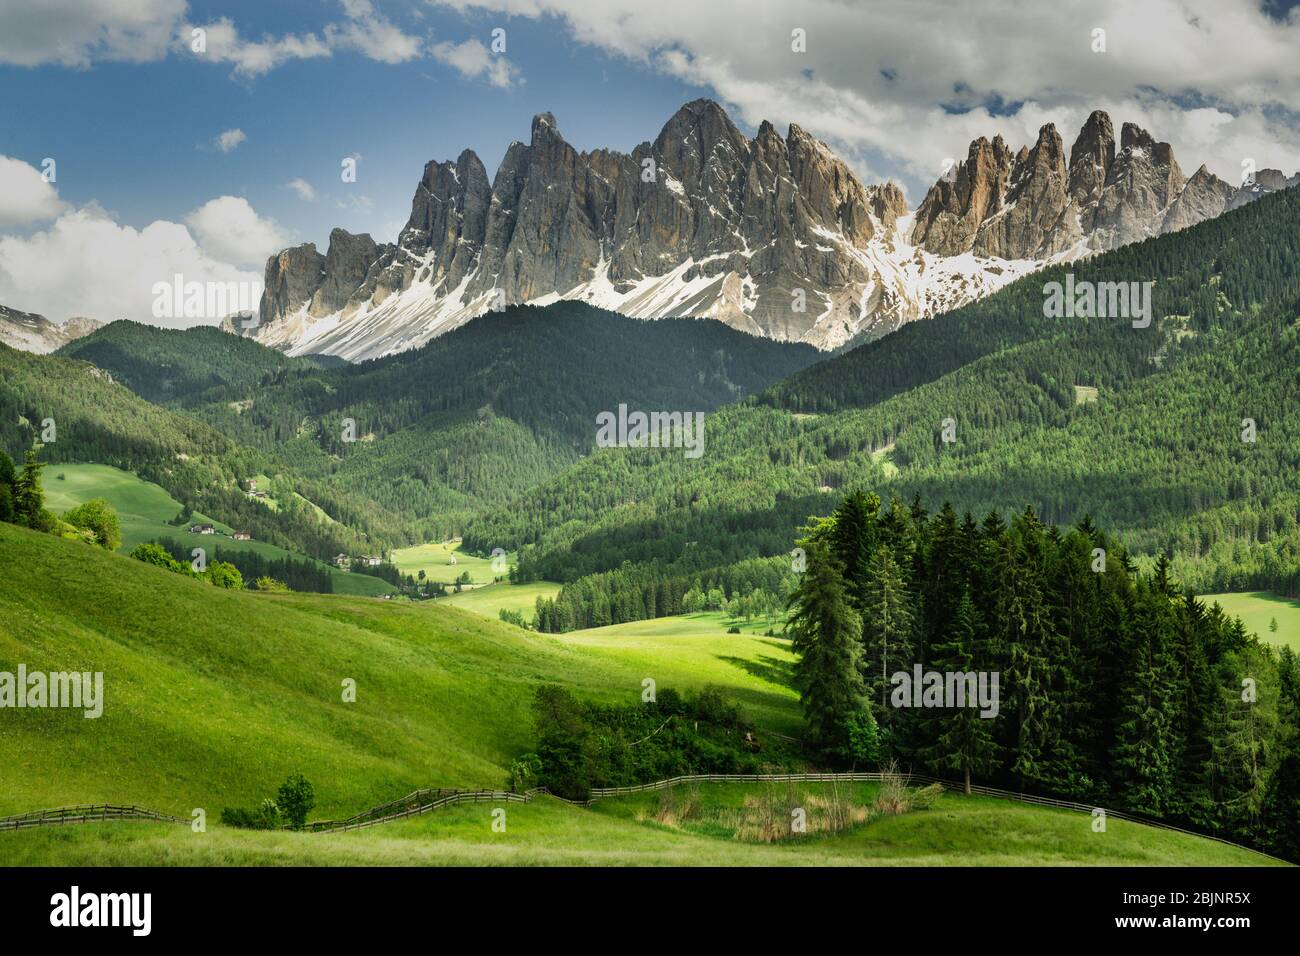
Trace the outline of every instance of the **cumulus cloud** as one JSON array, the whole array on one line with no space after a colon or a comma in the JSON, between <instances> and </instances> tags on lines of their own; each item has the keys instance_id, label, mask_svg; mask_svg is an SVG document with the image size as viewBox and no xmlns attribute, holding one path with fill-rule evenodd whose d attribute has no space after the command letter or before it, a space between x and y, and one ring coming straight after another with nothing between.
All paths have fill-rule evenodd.
<instances>
[{"instance_id":1,"label":"cumulus cloud","mask_svg":"<svg viewBox=\"0 0 1300 956\"><path fill-rule=\"evenodd\" d=\"M377 11L368 0L342 0L344 20L324 25L320 33L288 34L279 37L268 35L256 40L244 38L230 18L222 17L204 25L185 24L177 33L177 45L201 59L233 65L235 76L245 79L258 77L289 61L330 57L336 49L358 52L370 59L391 64L405 62L421 55L423 42L421 38L408 34ZM193 32L197 29L203 31L203 50L194 50Z\"/></svg>"},{"instance_id":2,"label":"cumulus cloud","mask_svg":"<svg viewBox=\"0 0 1300 956\"><path fill-rule=\"evenodd\" d=\"M242 37L233 21L224 17L202 25L185 24L177 33L177 42L199 60L234 65L234 75L247 79L258 77L291 60L311 59L331 56L332 50L325 40L313 33L299 35L289 34L279 37L265 36L259 40L252 40ZM202 32L197 40L194 35L195 30Z\"/></svg>"},{"instance_id":3,"label":"cumulus cloud","mask_svg":"<svg viewBox=\"0 0 1300 956\"><path fill-rule=\"evenodd\" d=\"M187 0L5 0L0 5L0 64L30 67L53 64L84 69L99 61L147 62L161 59L175 51L233 65L235 76L246 79L260 76L288 61L328 57L336 50L349 50L383 63L402 63L422 55L423 39L405 32L377 10L369 0L341 0L342 19L324 24L318 31L253 38L242 36L232 19L224 16L205 23L190 22ZM202 31L202 50L195 49L195 30Z\"/></svg>"},{"instance_id":4,"label":"cumulus cloud","mask_svg":"<svg viewBox=\"0 0 1300 956\"><path fill-rule=\"evenodd\" d=\"M493 87L508 88L516 82L517 70L502 54L492 53L479 39L470 39L459 43L444 41L436 44L430 49L434 58L458 71L464 77L470 79L485 78Z\"/></svg>"},{"instance_id":5,"label":"cumulus cloud","mask_svg":"<svg viewBox=\"0 0 1300 956\"><path fill-rule=\"evenodd\" d=\"M230 196L222 196L211 200L191 212L186 219L203 249L216 259L241 266L256 266L262 264L273 253L289 244L290 239L273 220L260 217L245 198Z\"/></svg>"},{"instance_id":6,"label":"cumulus cloud","mask_svg":"<svg viewBox=\"0 0 1300 956\"><path fill-rule=\"evenodd\" d=\"M160 59L166 55L176 28L186 10L186 0L34 0L5 0L0 5L0 63L25 67L33 67L48 64L85 68L95 61L145 62Z\"/></svg>"},{"instance_id":7,"label":"cumulus cloud","mask_svg":"<svg viewBox=\"0 0 1300 956\"><path fill-rule=\"evenodd\" d=\"M376 12L369 0L342 0L347 20L341 24L332 24L326 28L326 39L333 47L357 50L372 60L392 64L405 62L417 58L421 53L423 42L420 38L406 33Z\"/></svg>"},{"instance_id":8,"label":"cumulus cloud","mask_svg":"<svg viewBox=\"0 0 1300 956\"><path fill-rule=\"evenodd\" d=\"M123 318L178 327L196 323L194 319L157 320L152 313L155 283L172 283L177 274L186 282L260 283L261 272L245 270L219 260L199 245L184 224L157 220L141 230L118 224L95 203L61 215L49 228L26 237L0 236L0 302L22 310L39 313L57 322L76 315L107 321ZM218 321L215 315L205 321Z\"/></svg>"},{"instance_id":9,"label":"cumulus cloud","mask_svg":"<svg viewBox=\"0 0 1300 956\"><path fill-rule=\"evenodd\" d=\"M310 202L315 201L316 197L316 192L313 186L302 178L296 178L285 184L286 188L293 189L300 199Z\"/></svg>"},{"instance_id":10,"label":"cumulus cloud","mask_svg":"<svg viewBox=\"0 0 1300 956\"><path fill-rule=\"evenodd\" d=\"M704 4L696 0L602 0L428 0L431 4L469 12L559 19L576 40L711 90L750 124L795 122L838 147L863 166L882 167L923 188L935 179L945 157L961 158L973 137L1002 133L1013 146L1033 142L1040 122L1055 121L1068 145L1092 108L1108 109L1116 123L1135 120L1172 145L1188 171L1204 160L1216 174L1236 182L1245 157L1292 172L1300 161L1300 134L1294 106L1300 99L1300 8L1281 18L1268 16L1254 0L1061 0L1050 4L989 0L963 13L944 0L875 0L851 5L838 0L721 0ZM806 53L791 48L794 30L804 30ZM1105 30L1105 52L1095 52L1095 29Z\"/></svg>"},{"instance_id":11,"label":"cumulus cloud","mask_svg":"<svg viewBox=\"0 0 1300 956\"><path fill-rule=\"evenodd\" d=\"M60 199L54 186L45 180L40 171L26 163L0 154L0 228L22 226L55 218L67 207Z\"/></svg>"}]
</instances>

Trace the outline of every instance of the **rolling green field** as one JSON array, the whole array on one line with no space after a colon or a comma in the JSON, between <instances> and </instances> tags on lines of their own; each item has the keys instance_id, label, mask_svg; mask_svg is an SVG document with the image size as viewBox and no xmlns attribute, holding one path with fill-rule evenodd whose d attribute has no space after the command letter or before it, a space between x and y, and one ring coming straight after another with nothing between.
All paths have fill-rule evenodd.
<instances>
[{"instance_id":1,"label":"rolling green field","mask_svg":"<svg viewBox=\"0 0 1300 956\"><path fill-rule=\"evenodd\" d=\"M1263 641L1281 646L1288 646L1294 651L1300 654L1300 601L1263 591L1257 592L1224 593L1204 595L1202 599L1207 603L1218 602L1229 615L1240 617L1248 630L1258 635ZM1279 629L1275 632L1269 629L1271 620L1276 620Z\"/></svg>"},{"instance_id":2,"label":"rolling green field","mask_svg":"<svg viewBox=\"0 0 1300 956\"><path fill-rule=\"evenodd\" d=\"M239 831L219 825L222 807L255 805L292 772L301 770L316 787L315 819L343 817L425 786L501 787L510 760L533 746L530 701L540 682L561 682L583 698L611 703L638 701L645 676L682 691L718 684L761 728L795 732L802 721L796 694L787 684L791 657L785 640L763 636L764 623L728 635L722 614L700 614L549 637L438 603L395 604L341 596L227 591L73 541L0 524L0 670L91 670L104 674L104 710L97 720L70 709L6 711L0 741L0 814L87 802L135 803L188 819L194 807L207 811L208 832L196 835L186 826L125 821L0 834L0 864L923 864L1259 864L1263 858L1216 842L1114 821L1107 834L1093 834L1087 815L947 794L930 810L868 820L848 831L769 845L739 836L734 815L766 785L705 785L693 799L694 811L666 818L654 793L604 801L587 810L547 798L508 807L507 833L490 830L491 803L460 806L360 832L332 835ZM356 682L356 701L344 703L340 688L347 677Z\"/></svg>"},{"instance_id":3,"label":"rolling green field","mask_svg":"<svg viewBox=\"0 0 1300 956\"><path fill-rule=\"evenodd\" d=\"M182 505L159 486L120 469L98 464L60 464L47 467L41 476L48 508L61 513L93 498L102 497L117 511L122 527L122 552L128 552L139 543L169 538L196 546L220 547L224 550L252 551L270 558L284 558L292 553L274 545L258 541L236 541L227 536L235 529L219 521L198 513L183 526L169 524L182 511ZM329 569L336 593L373 596L394 592L394 588L378 578L343 572L318 562ZM190 534L189 523L210 523L223 535L209 536Z\"/></svg>"},{"instance_id":4,"label":"rolling green field","mask_svg":"<svg viewBox=\"0 0 1300 956\"><path fill-rule=\"evenodd\" d=\"M523 614L525 619L531 622L535 620L535 605L538 597L553 598L559 593L561 585L550 582L535 582L517 585L501 582L452 594L439 599L439 603L448 604L492 618L498 618L500 610L518 611Z\"/></svg>"},{"instance_id":5,"label":"rolling green field","mask_svg":"<svg viewBox=\"0 0 1300 956\"><path fill-rule=\"evenodd\" d=\"M316 783L318 816L346 815L426 786L478 787L502 785L510 760L532 747L531 700L540 682L561 682L593 701L636 703L654 651L653 641L592 651L581 645L591 639L541 635L435 602L392 603L340 596L227 591L75 542L0 524L0 670L12 671L20 661L33 670L87 670L104 672L105 714L94 721L68 710L7 711L0 749L7 784L0 790L0 814L86 802L134 803L173 813L256 803L296 769ZM681 637L664 640L653 674L661 686L692 690L717 682L748 706L760 724L775 714L783 728L798 722L798 703L791 692L747 670L774 652L763 639L730 636L726 662L705 649L682 661ZM341 701L342 680L356 680L356 703Z\"/></svg>"},{"instance_id":6,"label":"rolling green field","mask_svg":"<svg viewBox=\"0 0 1300 956\"><path fill-rule=\"evenodd\" d=\"M1108 866L1246 866L1279 865L1265 856L1205 839L1112 819L1104 833L1093 833L1088 814L1030 806L996 798L944 794L928 809L874 819L837 834L817 834L818 805L831 799L830 785L799 785L796 800L808 806L810 833L770 844L737 837L736 816L752 819L765 785L705 784L688 793L644 794L601 801L588 810L542 796L527 804L506 804L506 832L491 830L493 803L463 804L365 830L339 834L239 831L210 824L206 833L193 833L188 826L137 822L82 825L0 834L0 863L18 865L420 865L917 866L1095 865ZM859 805L871 802L873 785L842 786L839 793ZM683 799L692 803L687 818L677 819Z\"/></svg>"},{"instance_id":7,"label":"rolling green field","mask_svg":"<svg viewBox=\"0 0 1300 956\"><path fill-rule=\"evenodd\" d=\"M556 635L565 645L582 650L587 658L616 660L639 669L641 676L653 679L658 687L678 686L688 675L698 682L723 686L760 725L791 736L803 726L797 692L791 687L794 657L786 639L762 636L764 631L774 628L772 622L744 624L736 622L743 632L738 635L725 633L732 622L720 611L653 619ZM750 679L741 682L735 675L740 670Z\"/></svg>"},{"instance_id":8,"label":"rolling green field","mask_svg":"<svg viewBox=\"0 0 1300 956\"><path fill-rule=\"evenodd\" d=\"M424 570L428 580L451 585L463 573L468 572L472 583L479 585L491 583L497 577L503 575L514 560L514 554L506 554L506 568L496 572L492 567L492 559L479 557L463 553L459 550L461 542L457 539L449 542L435 542L392 551L391 558L393 564L404 574L417 575L420 570ZM454 555L456 564L449 563Z\"/></svg>"}]
</instances>

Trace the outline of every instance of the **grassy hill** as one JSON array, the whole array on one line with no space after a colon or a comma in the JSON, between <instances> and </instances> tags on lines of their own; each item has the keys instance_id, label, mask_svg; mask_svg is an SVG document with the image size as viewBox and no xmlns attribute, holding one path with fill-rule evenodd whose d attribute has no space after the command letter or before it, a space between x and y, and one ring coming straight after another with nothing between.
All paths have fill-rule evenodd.
<instances>
[{"instance_id":1,"label":"grassy hill","mask_svg":"<svg viewBox=\"0 0 1300 956\"><path fill-rule=\"evenodd\" d=\"M339 571L332 566L262 541L234 540L230 535L236 528L196 511L189 520L178 524L173 523L183 506L157 485L124 471L106 465L62 464L46 470L44 480L47 506L60 513L96 497L103 498L117 511L122 527L122 552L128 552L139 543L170 539L195 547L219 548L223 551L249 551L274 559L290 558L312 562L330 574L335 593L373 596L396 591L391 585L375 577ZM188 529L191 523L212 523L219 533L216 537L191 534Z\"/></svg>"},{"instance_id":2,"label":"grassy hill","mask_svg":"<svg viewBox=\"0 0 1300 956\"><path fill-rule=\"evenodd\" d=\"M444 603L497 619L501 610L514 611L522 614L525 620L534 621L536 601L538 597L553 599L560 590L560 585L550 582L531 582L527 584L513 584L503 582L450 594L446 597L437 599Z\"/></svg>"},{"instance_id":3,"label":"grassy hill","mask_svg":"<svg viewBox=\"0 0 1300 956\"><path fill-rule=\"evenodd\" d=\"M171 497L204 514L251 531L256 539L325 559L341 551L360 553L390 525L382 508L363 501L345 488L327 489L283 468L262 452L239 443L189 415L148 402L113 380L112 376L87 362L51 355L33 355L0 345L0 448L21 463L23 452L40 442L40 459L51 466L96 462L132 472L164 489ZM299 491L304 501L291 496L274 511L245 497L242 483L248 476L276 472L285 491ZM42 423L52 421L56 432L50 435Z\"/></svg>"},{"instance_id":4,"label":"grassy hill","mask_svg":"<svg viewBox=\"0 0 1300 956\"><path fill-rule=\"evenodd\" d=\"M476 556L462 551L460 540L454 539L446 542L436 542L395 550L391 556L391 560L401 573L414 575L423 570L430 581L451 584L464 573L470 573L470 583L477 585L488 584L506 572L493 570L493 559ZM507 570L514 556L507 553L504 557Z\"/></svg>"},{"instance_id":5,"label":"grassy hill","mask_svg":"<svg viewBox=\"0 0 1300 956\"><path fill-rule=\"evenodd\" d=\"M105 713L95 721L65 710L6 711L0 763L7 768L0 813L90 801L134 802L174 813L258 802L296 768L316 783L319 816L345 815L424 786L500 786L511 759L531 748L531 698L538 683L562 682L591 700L637 702L646 668L645 651L589 653L580 643L532 633L439 603L401 604L335 596L224 591L121 556L0 524L0 669L87 670L104 672ZM762 639L733 636L727 645L736 664L714 664L705 673L670 640L652 669L661 687L696 688L720 682L763 715L781 715L783 727L797 719L798 703L789 690L751 672L743 665L773 653ZM357 702L341 702L341 681L357 681Z\"/></svg>"},{"instance_id":6,"label":"grassy hill","mask_svg":"<svg viewBox=\"0 0 1300 956\"><path fill-rule=\"evenodd\" d=\"M761 786L726 784L684 788L678 802L691 801L687 818L680 820L678 808L655 793L602 801L584 810L544 796L527 805L508 804L505 833L491 831L491 803L460 805L372 829L341 834L252 833L210 826L207 833L194 834L185 826L143 823L80 826L0 834L0 860L11 865L212 865L699 866L1257 866L1282 864L1246 850L1191 836L1112 819L1105 833L1093 833L1090 815L1026 805L994 798L945 794L930 809L874 820L845 832L768 844L736 838L736 818L753 815L753 803L764 796ZM809 807L809 821L816 821L818 803L833 798L831 786L799 785L795 799ZM874 785L841 786L839 795L865 805L873 799Z\"/></svg>"},{"instance_id":7,"label":"grassy hill","mask_svg":"<svg viewBox=\"0 0 1300 956\"><path fill-rule=\"evenodd\" d=\"M297 769L315 783L318 818L349 814L423 786L500 786L509 760L531 746L529 699L539 681L559 681L590 700L633 702L646 675L671 688L721 684L764 728L793 729L800 722L797 699L785 682L790 655L784 643L752 634L726 635L718 615L611 628L552 639L441 605L397 605L342 597L228 592L74 542L0 524L0 668L103 670L106 705L97 721L67 710L8 711L0 741L0 763L7 768L0 813L85 802L135 802L187 818L195 806L208 810L208 833L195 835L188 827L127 822L0 834L0 862L7 864L493 863L646 864L991 864L1059 863L1257 865L1262 858L1215 842L1115 821L1104 835L1093 834L1088 816L988 799L943 796L932 809L872 821L843 834L772 846L736 837L736 813L762 797L761 787L701 788L686 812L651 795L604 802L587 811L545 797L528 806L509 805L507 833L492 833L488 804L465 806L362 832L334 836L233 831L216 823L221 806L254 804ZM357 680L357 702L342 703L339 683L347 676ZM810 785L797 797L815 808L827 793ZM870 786L854 798L869 803Z\"/></svg>"}]
</instances>

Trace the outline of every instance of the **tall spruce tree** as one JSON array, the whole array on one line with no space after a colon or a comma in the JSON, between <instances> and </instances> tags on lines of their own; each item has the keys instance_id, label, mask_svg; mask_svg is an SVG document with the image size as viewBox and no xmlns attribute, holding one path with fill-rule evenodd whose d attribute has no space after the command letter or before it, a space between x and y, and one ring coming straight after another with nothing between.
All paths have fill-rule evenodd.
<instances>
[{"instance_id":1,"label":"tall spruce tree","mask_svg":"<svg viewBox=\"0 0 1300 956\"><path fill-rule=\"evenodd\" d=\"M30 449L25 452L25 462L22 470L15 480L14 509L18 522L34 529L43 529L45 522L44 495L40 479L40 473L45 464L38 460L36 451Z\"/></svg>"},{"instance_id":2,"label":"tall spruce tree","mask_svg":"<svg viewBox=\"0 0 1300 956\"><path fill-rule=\"evenodd\" d=\"M971 794L971 775L990 775L999 767L999 748L995 738L993 718L983 716L973 702L965 701L963 706L941 713L937 718L939 726L935 741L927 750L927 763L938 769L950 769L963 775L965 794ZM977 632L977 615L968 593L963 592L956 606L946 639L934 645L931 662L934 668L945 673L966 674L982 670L983 643Z\"/></svg>"},{"instance_id":3,"label":"tall spruce tree","mask_svg":"<svg viewBox=\"0 0 1300 956\"><path fill-rule=\"evenodd\" d=\"M866 679L873 701L879 701L879 721L886 729L893 724L888 703L891 668L909 667L916 662L914 637L916 617L913 599L902 570L890 549L882 546L869 559L862 597L862 642L865 652L863 660Z\"/></svg>"},{"instance_id":4,"label":"tall spruce tree","mask_svg":"<svg viewBox=\"0 0 1300 956\"><path fill-rule=\"evenodd\" d=\"M799 544L805 549L806 567L791 599L791 613L787 627L797 659L795 672L813 746L832 759L843 759L852 752L853 732L861 730L862 715L867 706L860 668L861 620L848 601L844 591L841 566L832 552L827 538L832 526L827 522L814 528Z\"/></svg>"}]
</instances>

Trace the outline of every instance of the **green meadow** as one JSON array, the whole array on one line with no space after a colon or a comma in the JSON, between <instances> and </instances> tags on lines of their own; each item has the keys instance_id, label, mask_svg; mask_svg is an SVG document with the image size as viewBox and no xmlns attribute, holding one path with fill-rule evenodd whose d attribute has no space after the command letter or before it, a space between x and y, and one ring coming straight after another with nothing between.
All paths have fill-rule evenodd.
<instances>
[{"instance_id":1,"label":"green meadow","mask_svg":"<svg viewBox=\"0 0 1300 956\"><path fill-rule=\"evenodd\" d=\"M159 486L130 473L107 465L89 464L59 464L46 467L42 476L48 508L61 513L95 497L103 498L117 511L122 528L122 552L128 552L139 543L169 538L198 547L219 547L224 550L252 551L270 558L294 557L300 560L305 559L273 544L257 541L237 541L228 536L235 528L197 512L183 526L170 523L181 513L182 505ZM392 592L394 588L378 578L339 571L329 567L336 593L373 596ZM187 527L192 523L211 523L220 534L213 536L191 534Z\"/></svg>"},{"instance_id":2,"label":"green meadow","mask_svg":"<svg viewBox=\"0 0 1300 956\"><path fill-rule=\"evenodd\" d=\"M334 835L233 830L219 824L222 807L256 805L293 771L302 771L316 788L314 819L343 817L426 786L502 787L512 758L532 748L531 699L541 682L561 683L584 699L614 703L637 702L647 676L660 688L722 687L762 729L793 734L802 724L787 641L764 635L771 622L744 625L736 635L722 614L697 614L554 636L527 631L441 602L391 603L344 596L227 591L73 541L0 524L0 670L86 670L103 672L103 715L96 720L70 709L6 710L0 741L0 814L83 803L139 804L188 819L196 807L207 815L207 833L185 826L130 821L0 833L0 864L329 864L997 865L1008 864L1257 865L1264 858L1208 840L1113 820L1106 834L1093 834L1089 816L982 797L944 795L929 809L861 820L849 829L766 843L747 838L742 823L760 811L766 785L701 785L684 800L644 793L580 808L544 796L527 805L509 804L506 833L492 832L489 803L459 806L358 832ZM794 798L808 803L810 820L826 805L828 788L808 785ZM871 802L871 787L845 788L857 806ZM355 682L355 702L344 701L344 682Z\"/></svg>"},{"instance_id":3,"label":"green meadow","mask_svg":"<svg viewBox=\"0 0 1300 956\"><path fill-rule=\"evenodd\" d=\"M736 866L1012 866L1035 865L1162 866L1243 866L1282 865L1253 852L1202 838L1116 820L1110 821L1104 833L1093 832L1088 814L1037 807L995 798L944 793L930 808L871 819L836 833L816 833L821 807L838 797L852 806L868 806L874 795L873 785L841 787L836 795L830 785L800 784L791 796L781 784L775 797L808 806L809 833L768 843L746 838L735 824L760 816L767 785L703 784L669 794L651 793L600 801L587 810L542 795L529 804L505 803L505 832L492 831L492 803L462 804L365 830L333 834L240 831L209 824L207 832L194 834L189 826L139 822L92 824L0 834L0 861L12 865L409 865Z\"/></svg>"},{"instance_id":4,"label":"green meadow","mask_svg":"<svg viewBox=\"0 0 1300 956\"><path fill-rule=\"evenodd\" d=\"M436 542L395 550L391 554L392 563L404 574L417 575L420 570L425 571L427 580L451 585L464 573L469 572L471 584L480 585L490 584L498 577L505 575L506 570L497 571L492 568L493 559L474 556L460 551L461 541L457 539L447 542ZM514 559L514 554L506 554L506 569Z\"/></svg>"},{"instance_id":5,"label":"green meadow","mask_svg":"<svg viewBox=\"0 0 1300 956\"><path fill-rule=\"evenodd\" d=\"M348 815L424 786L491 787L502 785L511 759L532 748L531 700L542 682L562 682L587 699L627 703L639 701L645 675L683 691L718 682L753 709L755 719L790 727L798 721L798 703L791 691L749 671L774 652L764 639L715 634L716 649L701 648L684 659L681 637L666 638L656 655L653 640L592 650L582 638L541 635L436 602L383 602L343 596L227 591L82 544L3 525L0 529L0 561L24 568L23 575L0 574L0 671L25 662L30 669L104 672L104 715L95 721L66 710L7 711L0 755L8 780L0 792L0 814L86 802L136 803L172 813L257 803L296 769L316 783L319 816ZM356 703L342 701L343 680L355 680Z\"/></svg>"},{"instance_id":6,"label":"green meadow","mask_svg":"<svg viewBox=\"0 0 1300 956\"><path fill-rule=\"evenodd\" d=\"M587 659L615 660L638 669L642 679L651 678L657 687L678 687L684 680L726 687L729 693L759 725L792 736L803 726L797 691L792 688L794 658L787 640L762 634L773 627L771 623L737 624L742 634L727 634L733 623L720 611L693 614L625 623L556 635L565 645L581 650Z\"/></svg>"},{"instance_id":7,"label":"green meadow","mask_svg":"<svg viewBox=\"0 0 1300 956\"><path fill-rule=\"evenodd\" d=\"M1225 593L1205 595L1201 599L1207 603L1218 602L1230 616L1240 617L1247 629L1260 637L1263 641L1281 646L1288 646L1294 651L1300 654L1300 600L1290 599L1265 591L1253 592ZM1277 630L1273 631L1270 626L1273 621L1277 621Z\"/></svg>"},{"instance_id":8,"label":"green meadow","mask_svg":"<svg viewBox=\"0 0 1300 956\"><path fill-rule=\"evenodd\" d=\"M517 585L506 582L499 582L482 587L472 588L438 599L439 603L457 607L492 618L498 618L501 610L516 611L522 614L526 621L535 621L535 605L538 598L555 598L562 586L551 582L535 582Z\"/></svg>"}]
</instances>

